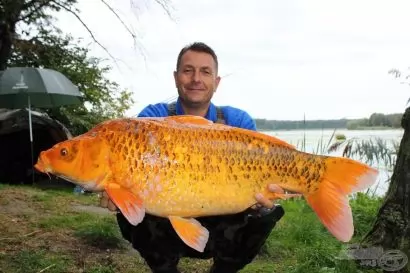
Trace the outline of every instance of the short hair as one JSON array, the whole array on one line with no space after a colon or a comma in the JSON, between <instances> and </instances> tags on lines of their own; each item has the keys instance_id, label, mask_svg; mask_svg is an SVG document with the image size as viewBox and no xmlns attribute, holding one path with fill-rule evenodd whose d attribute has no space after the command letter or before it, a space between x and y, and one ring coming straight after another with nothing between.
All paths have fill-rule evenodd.
<instances>
[{"instance_id":1,"label":"short hair","mask_svg":"<svg viewBox=\"0 0 410 273\"><path fill-rule=\"evenodd\" d=\"M213 49L209 46L202 42L194 42L182 48L178 56L176 69L178 72L178 69L180 65L183 54L190 50L192 51L206 53L210 55L211 55L214 60L216 65L216 69L218 70L218 59Z\"/></svg>"}]
</instances>

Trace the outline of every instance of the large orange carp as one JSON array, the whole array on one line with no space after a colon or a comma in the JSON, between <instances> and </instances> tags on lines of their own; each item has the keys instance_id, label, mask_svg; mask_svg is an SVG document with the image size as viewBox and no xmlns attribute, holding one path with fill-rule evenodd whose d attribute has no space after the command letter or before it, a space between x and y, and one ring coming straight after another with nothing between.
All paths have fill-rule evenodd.
<instances>
[{"instance_id":1,"label":"large orange carp","mask_svg":"<svg viewBox=\"0 0 410 273\"><path fill-rule=\"evenodd\" d=\"M98 125L85 134L57 144L48 150L42 152L36 165L37 170L64 178L91 191L105 191L131 224L136 225L143 220L145 213L168 218L179 237L192 248L202 252L208 240L208 231L194 218L213 215L234 214L245 210L256 203L255 194L260 192L269 198L287 198L295 195L268 192L268 184L276 184L285 190L302 194L329 232L338 239L345 242L350 240L354 230L352 216L347 195L371 186L376 180L378 173L375 169L350 159L309 154L297 150L292 146L277 138L258 132L213 123L203 118L194 116L173 116L164 118L145 118L109 120Z\"/></svg>"}]
</instances>

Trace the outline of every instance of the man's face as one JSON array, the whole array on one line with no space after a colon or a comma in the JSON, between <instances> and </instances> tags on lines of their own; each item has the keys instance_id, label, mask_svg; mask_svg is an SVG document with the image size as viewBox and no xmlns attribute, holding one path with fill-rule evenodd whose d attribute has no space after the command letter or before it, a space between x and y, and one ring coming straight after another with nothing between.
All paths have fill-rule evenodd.
<instances>
[{"instance_id":1,"label":"man's face","mask_svg":"<svg viewBox=\"0 0 410 273\"><path fill-rule=\"evenodd\" d=\"M217 74L216 65L211 55L206 53L191 51L189 50L183 54L178 70L174 73L175 83L181 100L189 107L193 107L208 104L210 101L219 84L220 78Z\"/></svg>"}]
</instances>

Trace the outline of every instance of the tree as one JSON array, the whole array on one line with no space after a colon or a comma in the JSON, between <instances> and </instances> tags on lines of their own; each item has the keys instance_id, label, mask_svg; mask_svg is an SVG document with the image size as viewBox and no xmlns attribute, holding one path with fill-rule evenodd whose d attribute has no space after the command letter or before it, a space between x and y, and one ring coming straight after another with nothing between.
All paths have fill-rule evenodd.
<instances>
[{"instance_id":1,"label":"tree","mask_svg":"<svg viewBox=\"0 0 410 273\"><path fill-rule=\"evenodd\" d=\"M62 8L71 9L77 2L77 0L60 0L62 1L54 0L4 0L0 2L0 70L5 70L7 67L8 61L11 55L13 42L15 38L18 34L17 27L19 23L31 27L28 29L33 30L37 26L43 26L50 23L51 16L46 13L46 10L51 11L58 11ZM22 34L26 34L24 30Z\"/></svg>"},{"instance_id":2,"label":"tree","mask_svg":"<svg viewBox=\"0 0 410 273\"><path fill-rule=\"evenodd\" d=\"M65 124L73 134L79 134L90 129L94 125L106 119L122 116L133 102L130 92L124 90L120 91L117 83L105 79L105 73L109 72L110 68L109 66L102 67L100 59L89 57L89 49L79 46L81 40L75 40L69 36L64 36L56 29L50 30L50 26L48 29L40 28L38 34L29 40L15 39L14 49L8 62L13 66L24 66L45 67L52 68L66 75L73 83L77 85L84 94L85 103L78 106L69 106L45 110L49 115Z\"/></svg>"},{"instance_id":3,"label":"tree","mask_svg":"<svg viewBox=\"0 0 410 273\"><path fill-rule=\"evenodd\" d=\"M49 26L53 26L51 12L57 12L64 10L72 14L86 29L94 41L105 50L108 55L114 60L116 59L106 50L104 46L95 39L93 32L83 21L78 11L75 7L77 0L2 0L0 3L0 70L7 69L8 61L11 55L14 40L18 35L22 40L24 35L30 35L30 32L35 32L39 29ZM122 24L136 42L137 35L124 23L114 7L110 6L105 0L100 0L113 14ZM169 0L152 0L162 7L166 12L171 17ZM130 6L138 6L137 0L130 0ZM28 30L22 30L24 26Z\"/></svg>"},{"instance_id":4,"label":"tree","mask_svg":"<svg viewBox=\"0 0 410 273\"><path fill-rule=\"evenodd\" d=\"M376 219L372 228L362 240L361 244L363 248L374 247L381 247L385 253L392 254L383 256L392 259L383 264L383 259L379 260L382 264L384 272L397 272L406 273L410 272L410 171L410 108L407 108L401 119L401 127L405 130L399 146L396 160L388 189L383 203L378 212ZM399 78L403 74L399 71L395 69L388 72ZM406 82L410 77L405 75ZM404 268L398 268L403 264Z\"/></svg>"},{"instance_id":5,"label":"tree","mask_svg":"<svg viewBox=\"0 0 410 273\"><path fill-rule=\"evenodd\" d=\"M85 103L79 106L61 107L57 109L46 110L50 115L64 123L73 134L79 134L89 129L98 122L123 115L133 102L130 93L126 91L120 91L117 83L107 80L104 75L111 69L108 65L101 67L102 59L91 58L87 48L76 45L72 37L62 35L61 31L53 25L53 18L49 13L64 10L69 12L82 23L96 43L101 46L115 62L115 58L94 37L93 33L82 20L76 8L77 0L2 0L0 4L0 70L4 70L9 66L26 66L50 68L61 72L69 78L73 83L77 84L85 96ZM101 0L116 17L135 40L136 36L125 24L115 10L103 0ZM154 0L168 12L168 0Z\"/></svg>"},{"instance_id":6,"label":"tree","mask_svg":"<svg viewBox=\"0 0 410 273\"><path fill-rule=\"evenodd\" d=\"M328 149L334 150L344 144L343 156L352 157L357 156L362 160L369 164L378 163L392 168L392 174L387 192L370 231L362 239L360 243L363 250L376 247L382 249L383 253L379 260L378 266L383 268L384 272L395 272L406 273L410 272L410 108L407 108L404 114L398 114L384 115L375 113L370 116L369 125L386 125L388 122L393 128L397 126L398 121L400 121L400 127L404 129L404 134L399 144L394 144L392 149L380 139L372 140L364 140L358 143L355 139L335 143ZM392 70L388 73L394 74L397 78L402 77L401 71L396 70ZM406 82L410 76L405 76ZM360 263L363 261L359 260L356 262Z\"/></svg>"},{"instance_id":7,"label":"tree","mask_svg":"<svg viewBox=\"0 0 410 273\"><path fill-rule=\"evenodd\" d=\"M373 227L367 235L363 238L362 245L366 247L369 246L381 246L385 251L392 250L399 250L406 254L408 260L410 257L410 108L408 108L403 116L401 124L405 131L399 147L397 158L389 187L383 204L379 210L376 220ZM406 268L393 272L410 272L409 264L408 263ZM401 258L399 255L395 257Z\"/></svg>"}]
</instances>

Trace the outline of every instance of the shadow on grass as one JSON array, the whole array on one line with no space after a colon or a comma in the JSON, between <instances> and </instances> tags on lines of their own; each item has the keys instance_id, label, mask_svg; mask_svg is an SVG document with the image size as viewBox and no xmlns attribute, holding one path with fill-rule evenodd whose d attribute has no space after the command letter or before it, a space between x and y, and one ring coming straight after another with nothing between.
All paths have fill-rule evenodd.
<instances>
[{"instance_id":1,"label":"shadow on grass","mask_svg":"<svg viewBox=\"0 0 410 273\"><path fill-rule=\"evenodd\" d=\"M91 246L96 247L102 249L125 249L125 244L120 233L118 228L112 219L104 217L96 221L90 221L79 227L75 231L74 235L79 238L85 243Z\"/></svg>"}]
</instances>

